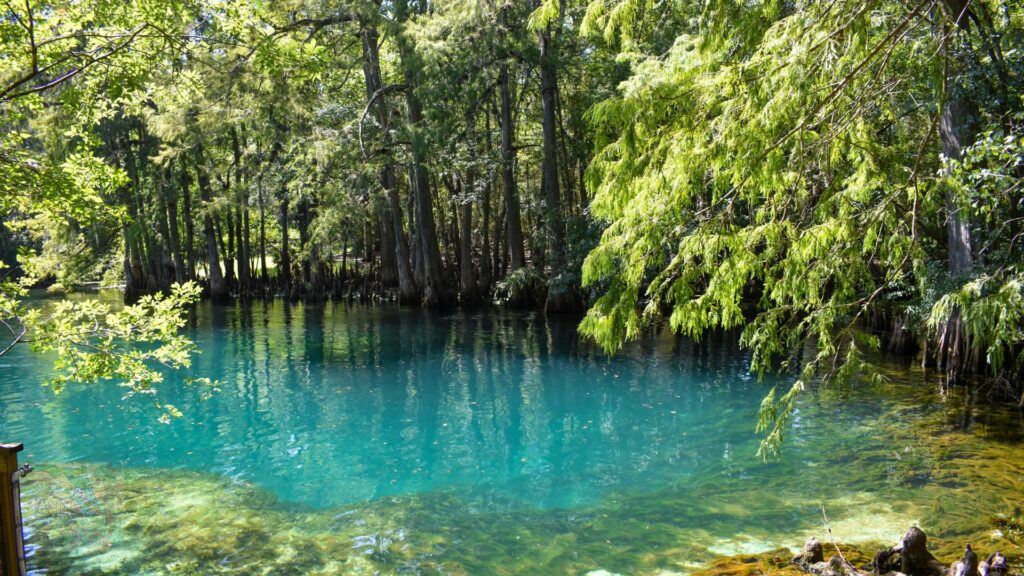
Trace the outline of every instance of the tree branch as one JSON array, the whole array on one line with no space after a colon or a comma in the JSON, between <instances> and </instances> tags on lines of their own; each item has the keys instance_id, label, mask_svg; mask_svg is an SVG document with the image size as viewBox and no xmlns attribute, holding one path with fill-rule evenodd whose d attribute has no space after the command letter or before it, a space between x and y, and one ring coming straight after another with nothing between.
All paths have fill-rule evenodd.
<instances>
[{"instance_id":1,"label":"tree branch","mask_svg":"<svg viewBox=\"0 0 1024 576\"><path fill-rule=\"evenodd\" d=\"M11 92L18 86L26 82L38 74L32 73L28 77L9 86L0 94L0 102L9 102L18 98L50 89L74 77L126 48L145 30L149 27L149 23L144 23L128 34L126 39L119 45L112 47L105 53L90 58L82 64L67 71L50 81L16 92ZM66 61L74 56L70 56L58 62ZM52 68L55 64L52 64L44 69Z\"/></svg>"},{"instance_id":2,"label":"tree branch","mask_svg":"<svg viewBox=\"0 0 1024 576\"><path fill-rule=\"evenodd\" d=\"M358 133L360 148L364 158L368 158L363 139L363 126L370 109L378 99L390 93L404 91L408 88L406 84L389 84L375 91L368 100L366 107L361 115L358 128Z\"/></svg>"}]
</instances>

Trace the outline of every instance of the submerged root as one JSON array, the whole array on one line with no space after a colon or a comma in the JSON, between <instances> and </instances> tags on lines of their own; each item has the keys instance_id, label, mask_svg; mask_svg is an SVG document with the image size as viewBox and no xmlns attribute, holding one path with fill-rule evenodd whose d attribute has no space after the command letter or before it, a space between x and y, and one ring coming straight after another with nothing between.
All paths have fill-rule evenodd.
<instances>
[{"instance_id":1,"label":"submerged root","mask_svg":"<svg viewBox=\"0 0 1024 576\"><path fill-rule=\"evenodd\" d=\"M980 560L970 545L965 546L963 555L948 567L929 551L926 533L918 527L911 527L895 545L881 550L872 557L863 549L853 546L846 546L826 560L822 544L814 537L807 540L801 550L788 562L784 561L785 550L777 550L754 556L736 556L716 559L704 570L693 576L744 576L813 574L819 576L1020 576L1021 572L1012 570L1009 560L1000 551L993 552L984 560Z\"/></svg>"},{"instance_id":2,"label":"submerged root","mask_svg":"<svg viewBox=\"0 0 1024 576\"><path fill-rule=\"evenodd\" d=\"M878 552L870 563L859 569L840 554L832 556L826 563L823 559L821 547L813 537L805 545L803 551L793 558L793 564L805 572L826 576L866 576L870 574L896 576L1008 576L1009 564L1001 552L995 551L984 561L980 563L970 544L966 545L963 556L948 568L927 549L927 537L924 531L915 526L909 529L896 545Z\"/></svg>"}]
</instances>

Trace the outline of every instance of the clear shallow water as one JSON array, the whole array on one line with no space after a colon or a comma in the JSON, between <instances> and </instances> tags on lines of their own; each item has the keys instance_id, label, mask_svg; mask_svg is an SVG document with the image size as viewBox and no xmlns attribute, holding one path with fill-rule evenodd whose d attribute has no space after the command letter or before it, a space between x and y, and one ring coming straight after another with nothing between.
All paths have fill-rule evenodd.
<instances>
[{"instance_id":1,"label":"clear shallow water","mask_svg":"<svg viewBox=\"0 0 1024 576\"><path fill-rule=\"evenodd\" d=\"M48 373L46 360L20 349L0 362L0 436L27 444L22 458L44 467L26 489L26 514L32 522L37 567L60 573L273 573L274 566L311 574L411 571L457 573L582 573L599 568L637 573L690 570L715 555L799 545L801 534L820 527L818 502L827 504L838 536L846 541L893 540L911 521L950 535L991 531L983 517L1023 504L1019 438L991 437L989 429L1019 431L1019 424L991 426L971 406L944 399L920 375L900 369L885 388L807 393L791 424L782 461L765 463L756 458L755 413L768 387L746 375L747 356L723 340L696 344L668 334L651 336L612 360L577 340L574 321L489 312L433 315L407 309L273 303L199 308L189 331L202 350L191 372L220 380L220 391L211 396L174 378L160 386L159 396L185 413L167 426L146 399L125 399L115 385L74 386L58 396L39 384ZM1009 457L1013 469L944 482L945 459L989 451ZM951 521L943 498L970 493L968 520Z\"/></svg>"}]
</instances>

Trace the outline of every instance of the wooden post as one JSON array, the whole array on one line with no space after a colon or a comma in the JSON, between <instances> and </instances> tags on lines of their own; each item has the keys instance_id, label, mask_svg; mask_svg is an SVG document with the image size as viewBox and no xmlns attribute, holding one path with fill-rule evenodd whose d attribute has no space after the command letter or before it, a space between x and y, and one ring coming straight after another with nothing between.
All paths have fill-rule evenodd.
<instances>
[{"instance_id":1,"label":"wooden post","mask_svg":"<svg viewBox=\"0 0 1024 576\"><path fill-rule=\"evenodd\" d=\"M23 444L0 444L0 545L0 576L24 576L26 572L20 504L20 477L28 472L28 466L18 468L17 453L23 450Z\"/></svg>"}]
</instances>

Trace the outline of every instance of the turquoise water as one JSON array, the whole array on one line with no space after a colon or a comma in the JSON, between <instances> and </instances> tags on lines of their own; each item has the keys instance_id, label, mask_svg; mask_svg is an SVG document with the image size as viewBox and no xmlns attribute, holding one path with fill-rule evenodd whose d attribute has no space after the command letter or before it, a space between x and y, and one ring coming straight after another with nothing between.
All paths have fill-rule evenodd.
<instances>
[{"instance_id":1,"label":"turquoise water","mask_svg":"<svg viewBox=\"0 0 1024 576\"><path fill-rule=\"evenodd\" d=\"M885 388L812 391L802 400L788 431L783 460L766 463L756 457L755 413L768 387L746 374L748 357L725 338L696 343L668 334L651 335L612 360L577 339L574 320L491 312L436 315L406 309L272 303L198 307L189 330L202 351L190 372L220 380L215 394L171 377L157 394L185 414L166 425L148 398L126 399L117 385L73 386L58 396L42 385L48 361L21 349L0 360L0 438L27 444L22 459L42 466L42 473L26 486L26 506L36 567L59 573L170 573L181 557L192 553L195 573L260 573L256 566L292 568L297 573L357 573L361 570L461 573L581 573L601 569L651 574L658 570L686 572L715 555L798 545L803 535L820 528L819 501L828 505L835 527L847 541L892 540L911 522L923 522L937 532L969 529L943 525L937 499L958 487L942 485L933 438L955 437L983 448L1008 440L985 438L986 422L967 407L970 425L960 425L964 407L939 396L922 375L901 368ZM211 552L166 550L167 540L199 523L225 545ZM221 533L241 510L268 543L285 530L289 538L273 547L234 543ZM1021 502L1004 484L969 488L985 514ZM117 510L97 527L81 505L83 489L98 510ZM321 542L336 536L334 552L311 552L295 543L302 536ZM357 556L369 564L330 564L332 554ZM145 504L122 497L139 486L146 486ZM188 507L205 510L200 520L179 515ZM91 547L101 533L107 548Z\"/></svg>"}]
</instances>

